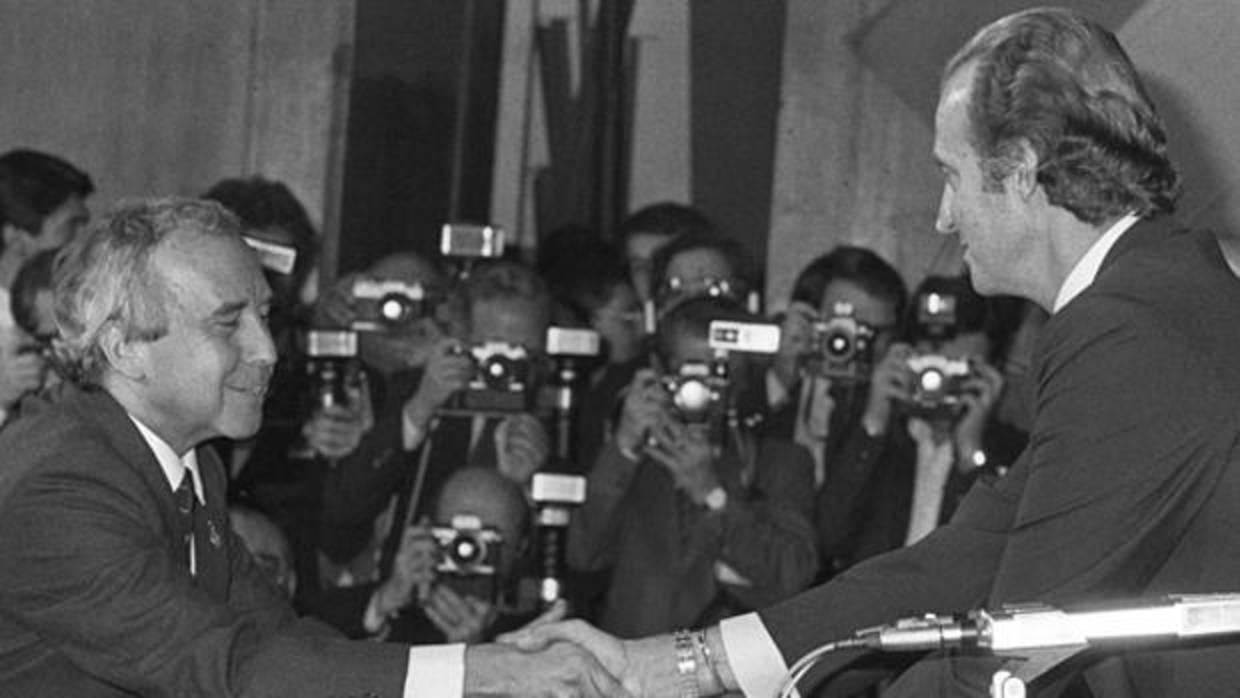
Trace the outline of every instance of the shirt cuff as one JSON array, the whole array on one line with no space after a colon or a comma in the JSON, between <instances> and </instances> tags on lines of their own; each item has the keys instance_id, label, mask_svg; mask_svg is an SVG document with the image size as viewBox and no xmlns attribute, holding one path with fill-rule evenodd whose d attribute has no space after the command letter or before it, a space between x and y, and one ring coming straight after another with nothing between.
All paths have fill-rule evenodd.
<instances>
[{"instance_id":1,"label":"shirt cuff","mask_svg":"<svg viewBox=\"0 0 1240 698\"><path fill-rule=\"evenodd\" d=\"M782 383L776 375L774 369L768 369L765 376L765 381L766 393L769 407L774 408L779 407L787 403L790 398L790 392Z\"/></svg>"},{"instance_id":2,"label":"shirt cuff","mask_svg":"<svg viewBox=\"0 0 1240 698\"><path fill-rule=\"evenodd\" d=\"M402 435L402 448L406 451L411 451L417 448L423 441L426 435L426 430L415 423L408 415L408 410L402 409L401 413Z\"/></svg>"},{"instance_id":3,"label":"shirt cuff","mask_svg":"<svg viewBox=\"0 0 1240 698\"><path fill-rule=\"evenodd\" d=\"M465 645L460 643L448 645L433 645L410 647L409 660L403 694L404 698L462 698L464 691L464 659Z\"/></svg>"},{"instance_id":4,"label":"shirt cuff","mask_svg":"<svg viewBox=\"0 0 1240 698\"><path fill-rule=\"evenodd\" d=\"M723 620L720 624L721 636L728 662L743 694L748 698L770 698L778 695L788 669L783 657L771 636L756 613L750 613Z\"/></svg>"}]
</instances>

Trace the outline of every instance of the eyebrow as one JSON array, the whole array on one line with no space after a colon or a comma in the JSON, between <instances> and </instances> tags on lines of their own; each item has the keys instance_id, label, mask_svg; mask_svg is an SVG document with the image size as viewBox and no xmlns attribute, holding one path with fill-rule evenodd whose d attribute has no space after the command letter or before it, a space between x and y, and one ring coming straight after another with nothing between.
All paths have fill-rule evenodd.
<instances>
[{"instance_id":1,"label":"eyebrow","mask_svg":"<svg viewBox=\"0 0 1240 698\"><path fill-rule=\"evenodd\" d=\"M215 309L211 314L213 318L219 318L234 315L240 313L247 305L246 301L233 301L224 303Z\"/></svg>"}]
</instances>

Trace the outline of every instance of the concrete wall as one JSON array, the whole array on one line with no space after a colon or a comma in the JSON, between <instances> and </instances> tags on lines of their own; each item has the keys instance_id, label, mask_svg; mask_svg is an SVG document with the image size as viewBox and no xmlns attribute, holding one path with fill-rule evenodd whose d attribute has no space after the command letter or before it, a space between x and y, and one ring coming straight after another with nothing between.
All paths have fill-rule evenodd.
<instances>
[{"instance_id":1,"label":"concrete wall","mask_svg":"<svg viewBox=\"0 0 1240 698\"><path fill-rule=\"evenodd\" d=\"M344 113L339 107L346 91L354 0L243 0L239 1L79 0L72 2L5 0L0 1L0 150L24 146L58 153L87 170L99 185L93 208L104 209L118 198L138 195L199 193L219 178L257 173L286 181L320 223L332 215L329 204L334 198L332 138Z\"/></svg>"}]
</instances>

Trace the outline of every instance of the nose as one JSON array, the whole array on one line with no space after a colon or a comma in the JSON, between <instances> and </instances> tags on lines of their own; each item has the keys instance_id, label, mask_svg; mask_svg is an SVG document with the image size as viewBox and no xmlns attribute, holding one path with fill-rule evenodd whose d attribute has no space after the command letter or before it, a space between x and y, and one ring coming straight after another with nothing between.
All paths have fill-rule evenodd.
<instances>
[{"instance_id":1,"label":"nose","mask_svg":"<svg viewBox=\"0 0 1240 698\"><path fill-rule=\"evenodd\" d=\"M951 195L947 186L945 186L942 193L935 223L935 228L938 233L948 235L956 232L956 223L952 211L952 204Z\"/></svg>"},{"instance_id":2,"label":"nose","mask_svg":"<svg viewBox=\"0 0 1240 698\"><path fill-rule=\"evenodd\" d=\"M248 363L263 366L273 366L277 359L274 341L267 323L259 314L250 314L251 321L247 323L249 329L245 334L245 341L243 347L243 358Z\"/></svg>"}]
</instances>

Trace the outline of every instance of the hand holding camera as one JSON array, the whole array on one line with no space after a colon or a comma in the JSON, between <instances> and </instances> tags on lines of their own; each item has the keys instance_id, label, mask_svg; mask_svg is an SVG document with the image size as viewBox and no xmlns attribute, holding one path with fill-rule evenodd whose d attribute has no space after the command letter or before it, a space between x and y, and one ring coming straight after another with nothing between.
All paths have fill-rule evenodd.
<instances>
[{"instance_id":1,"label":"hand holding camera","mask_svg":"<svg viewBox=\"0 0 1240 698\"><path fill-rule=\"evenodd\" d=\"M886 432L895 402L908 400L913 391L914 377L909 368L908 362L914 355L914 351L910 345L898 342L892 344L883 358L875 368L871 377L867 403L862 422L863 427L870 436L877 436Z\"/></svg>"},{"instance_id":2,"label":"hand holding camera","mask_svg":"<svg viewBox=\"0 0 1240 698\"><path fill-rule=\"evenodd\" d=\"M720 485L714 470L715 448L709 436L708 430L701 425L687 425L665 415L654 428L645 451L653 460L666 468L672 476L677 487L681 489L696 503L702 504L709 493Z\"/></svg>"},{"instance_id":3,"label":"hand holding camera","mask_svg":"<svg viewBox=\"0 0 1240 698\"><path fill-rule=\"evenodd\" d=\"M776 377L785 388L789 388L797 382L802 361L815 350L815 332L814 328L817 312L808 304L799 301L791 304L785 313L780 329L781 341L772 365Z\"/></svg>"},{"instance_id":4,"label":"hand holding camera","mask_svg":"<svg viewBox=\"0 0 1240 698\"><path fill-rule=\"evenodd\" d=\"M982 448L984 431L1004 389L1005 381L1003 373L988 363L979 360L972 363L972 374L963 382L961 398L963 410L953 429L953 436L958 454L972 454Z\"/></svg>"},{"instance_id":5,"label":"hand holding camera","mask_svg":"<svg viewBox=\"0 0 1240 698\"><path fill-rule=\"evenodd\" d=\"M522 486L528 484L533 476L547 461L550 451L550 439L544 426L533 414L521 413L506 416L496 430L498 465L499 471L508 479Z\"/></svg>"},{"instance_id":6,"label":"hand holding camera","mask_svg":"<svg viewBox=\"0 0 1240 698\"><path fill-rule=\"evenodd\" d=\"M374 418L368 395L358 395L355 402L349 405L330 405L319 408L303 426L302 435L311 449L319 455L330 460L340 459L349 455L357 448L363 437L373 426Z\"/></svg>"},{"instance_id":7,"label":"hand holding camera","mask_svg":"<svg viewBox=\"0 0 1240 698\"><path fill-rule=\"evenodd\" d=\"M640 453L645 446L647 437L665 416L668 397L655 372L649 369L642 369L637 372L626 393L620 419L614 434L616 444L622 453L631 454Z\"/></svg>"},{"instance_id":8,"label":"hand holding camera","mask_svg":"<svg viewBox=\"0 0 1240 698\"><path fill-rule=\"evenodd\" d=\"M459 342L451 338L440 338L431 348L419 387L405 405L406 414L413 423L423 426L429 422L435 411L443 407L454 394L468 385L475 372L475 366L472 358L461 350Z\"/></svg>"}]
</instances>

